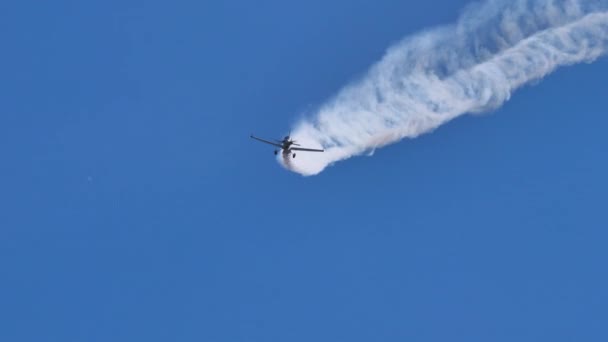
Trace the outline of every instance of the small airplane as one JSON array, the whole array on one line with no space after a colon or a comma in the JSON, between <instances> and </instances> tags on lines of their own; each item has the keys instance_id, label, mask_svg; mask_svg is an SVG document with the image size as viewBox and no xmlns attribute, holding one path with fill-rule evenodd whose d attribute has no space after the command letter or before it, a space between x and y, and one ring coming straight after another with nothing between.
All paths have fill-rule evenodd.
<instances>
[{"instance_id":1,"label":"small airplane","mask_svg":"<svg viewBox=\"0 0 608 342\"><path fill-rule=\"evenodd\" d=\"M280 148L284 156L292 155L292 159L296 157L296 153L292 151L322 152L325 150L321 149L314 149L298 147L292 147L295 146L301 146L294 141L296 140L291 140L290 135L285 136L283 140L275 140L275 142L270 141L256 137L252 135L250 137L254 139L274 146ZM279 150L275 150L274 153L276 155L278 154Z\"/></svg>"}]
</instances>

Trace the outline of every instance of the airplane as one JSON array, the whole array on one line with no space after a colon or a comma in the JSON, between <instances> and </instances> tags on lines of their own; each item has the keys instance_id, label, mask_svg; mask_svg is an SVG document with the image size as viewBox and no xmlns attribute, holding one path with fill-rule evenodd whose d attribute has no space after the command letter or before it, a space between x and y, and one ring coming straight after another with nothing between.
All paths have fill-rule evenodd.
<instances>
[{"instance_id":1,"label":"airplane","mask_svg":"<svg viewBox=\"0 0 608 342\"><path fill-rule=\"evenodd\" d=\"M294 141L296 140L291 140L290 135L285 136L283 140L275 140L275 142L270 141L256 137L253 135L249 136L254 139L274 146L279 148L282 152L285 157L291 154L292 158L296 158L296 153L292 151L322 152L325 150L321 149L314 149L298 147L292 147L295 146L301 146ZM279 150L275 150L274 153L276 155L278 154Z\"/></svg>"}]
</instances>

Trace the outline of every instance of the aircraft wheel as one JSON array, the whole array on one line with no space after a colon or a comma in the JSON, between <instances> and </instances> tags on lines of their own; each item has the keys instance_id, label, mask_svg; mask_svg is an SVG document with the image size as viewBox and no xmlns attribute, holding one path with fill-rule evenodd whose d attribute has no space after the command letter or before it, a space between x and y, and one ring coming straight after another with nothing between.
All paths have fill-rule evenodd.
<instances>
[{"instance_id":1,"label":"aircraft wheel","mask_svg":"<svg viewBox=\"0 0 608 342\"><path fill-rule=\"evenodd\" d=\"M274 155L278 155L276 154L278 153L275 149L274 154Z\"/></svg>"},{"instance_id":2,"label":"aircraft wheel","mask_svg":"<svg viewBox=\"0 0 608 342\"><path fill-rule=\"evenodd\" d=\"M296 156L295 152L292 156L294 159Z\"/></svg>"}]
</instances>

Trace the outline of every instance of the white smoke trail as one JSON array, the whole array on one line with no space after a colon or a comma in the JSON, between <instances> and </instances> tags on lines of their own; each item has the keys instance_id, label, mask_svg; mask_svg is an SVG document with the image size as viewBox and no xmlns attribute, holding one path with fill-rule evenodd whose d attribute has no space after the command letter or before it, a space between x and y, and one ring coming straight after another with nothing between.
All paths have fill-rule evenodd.
<instances>
[{"instance_id":1,"label":"white smoke trail","mask_svg":"<svg viewBox=\"0 0 608 342\"><path fill-rule=\"evenodd\" d=\"M287 167L306 176L317 174L330 164L406 138L411 138L430 131L454 118L467 113L478 113L494 109L510 98L512 92L519 87L545 76L560 66L595 60L608 51L608 0L491 0L468 7L456 25L438 28L409 37L390 49L363 79L344 88L330 101L322 106L313 117L302 120L293 130L293 137L308 147L325 147L326 153L300 153Z\"/></svg>"}]
</instances>

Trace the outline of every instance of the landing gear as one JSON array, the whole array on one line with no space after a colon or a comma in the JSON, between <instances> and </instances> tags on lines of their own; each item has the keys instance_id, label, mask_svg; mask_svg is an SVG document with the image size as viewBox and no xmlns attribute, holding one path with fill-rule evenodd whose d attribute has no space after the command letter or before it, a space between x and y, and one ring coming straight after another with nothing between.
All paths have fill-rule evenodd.
<instances>
[{"instance_id":1,"label":"landing gear","mask_svg":"<svg viewBox=\"0 0 608 342\"><path fill-rule=\"evenodd\" d=\"M296 156L295 152L294 154L293 152L292 158L295 158Z\"/></svg>"},{"instance_id":2,"label":"landing gear","mask_svg":"<svg viewBox=\"0 0 608 342\"><path fill-rule=\"evenodd\" d=\"M274 150L274 155L277 155L278 151L276 150Z\"/></svg>"}]
</instances>

